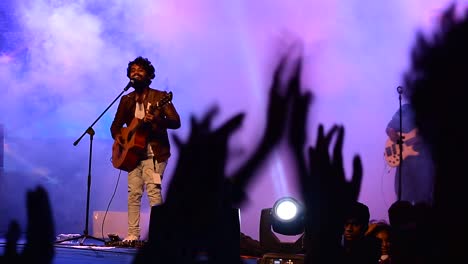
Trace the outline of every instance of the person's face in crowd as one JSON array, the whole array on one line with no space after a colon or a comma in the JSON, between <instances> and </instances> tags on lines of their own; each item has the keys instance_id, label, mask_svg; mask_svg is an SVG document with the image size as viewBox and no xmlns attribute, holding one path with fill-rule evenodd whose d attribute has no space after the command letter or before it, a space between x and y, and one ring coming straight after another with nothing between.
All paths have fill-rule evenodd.
<instances>
[{"instance_id":1,"label":"person's face in crowd","mask_svg":"<svg viewBox=\"0 0 468 264\"><path fill-rule=\"evenodd\" d=\"M381 240L381 254L384 255L389 255L391 243L389 237L388 231L384 230L382 230L376 234L376 237Z\"/></svg>"},{"instance_id":2,"label":"person's face in crowd","mask_svg":"<svg viewBox=\"0 0 468 264\"><path fill-rule=\"evenodd\" d=\"M344 233L343 235L345 240L350 241L358 240L358 239L362 238L365 232L364 228L366 228L364 226L355 219L350 219L345 223L344 228Z\"/></svg>"}]
</instances>

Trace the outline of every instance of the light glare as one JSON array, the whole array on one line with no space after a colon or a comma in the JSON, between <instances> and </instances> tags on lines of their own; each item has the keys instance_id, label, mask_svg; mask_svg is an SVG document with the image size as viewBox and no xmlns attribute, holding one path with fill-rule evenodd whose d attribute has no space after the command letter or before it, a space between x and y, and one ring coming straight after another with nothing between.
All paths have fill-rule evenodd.
<instances>
[{"instance_id":1,"label":"light glare","mask_svg":"<svg viewBox=\"0 0 468 264\"><path fill-rule=\"evenodd\" d=\"M287 221L293 219L297 214L297 205L291 201L287 200L288 201L283 201L279 203L276 209L276 215L281 219Z\"/></svg>"}]
</instances>

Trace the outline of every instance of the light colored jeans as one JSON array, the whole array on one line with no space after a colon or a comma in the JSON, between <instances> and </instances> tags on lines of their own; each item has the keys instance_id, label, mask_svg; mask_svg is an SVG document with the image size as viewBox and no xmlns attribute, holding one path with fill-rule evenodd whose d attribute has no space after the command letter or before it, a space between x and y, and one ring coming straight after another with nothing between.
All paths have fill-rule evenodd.
<instances>
[{"instance_id":1,"label":"light colored jeans","mask_svg":"<svg viewBox=\"0 0 468 264\"><path fill-rule=\"evenodd\" d=\"M161 188L161 180L167 164L167 162L161 162L159 163L151 157L145 160L142 160L136 168L128 173L128 235L134 235L138 237L140 236L140 220L141 200L145 187L151 207L162 203Z\"/></svg>"}]
</instances>

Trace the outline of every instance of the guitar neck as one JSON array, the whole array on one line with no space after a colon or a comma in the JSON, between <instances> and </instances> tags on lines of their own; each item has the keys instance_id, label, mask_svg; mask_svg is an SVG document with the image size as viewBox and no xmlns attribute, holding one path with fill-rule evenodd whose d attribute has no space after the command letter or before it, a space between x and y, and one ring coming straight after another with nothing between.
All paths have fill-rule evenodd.
<instances>
[{"instance_id":1,"label":"guitar neck","mask_svg":"<svg viewBox=\"0 0 468 264\"><path fill-rule=\"evenodd\" d=\"M154 111L162 109L163 107L171 102L172 98L172 92L169 92L168 94L155 104L151 104L148 108L149 113L150 112L154 112Z\"/></svg>"}]
</instances>

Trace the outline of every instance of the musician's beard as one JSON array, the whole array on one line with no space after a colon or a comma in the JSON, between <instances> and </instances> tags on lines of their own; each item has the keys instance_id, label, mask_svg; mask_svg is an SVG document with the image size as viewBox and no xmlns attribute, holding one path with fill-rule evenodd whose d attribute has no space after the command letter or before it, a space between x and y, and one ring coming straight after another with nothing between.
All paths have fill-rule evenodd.
<instances>
[{"instance_id":1,"label":"musician's beard","mask_svg":"<svg viewBox=\"0 0 468 264\"><path fill-rule=\"evenodd\" d=\"M135 80L134 84L133 85L134 88L137 93L141 93L142 92L148 87L151 82L152 81L147 80L143 81Z\"/></svg>"}]
</instances>

